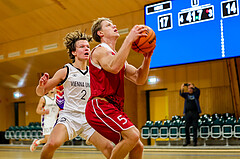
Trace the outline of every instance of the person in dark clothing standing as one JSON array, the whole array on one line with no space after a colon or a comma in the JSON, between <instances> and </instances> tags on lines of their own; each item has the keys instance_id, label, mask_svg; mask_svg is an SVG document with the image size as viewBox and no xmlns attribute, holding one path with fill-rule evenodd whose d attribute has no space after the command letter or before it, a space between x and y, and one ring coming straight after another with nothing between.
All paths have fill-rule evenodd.
<instances>
[{"instance_id":1,"label":"person in dark clothing standing","mask_svg":"<svg viewBox=\"0 0 240 159\"><path fill-rule=\"evenodd\" d=\"M180 96L182 96L185 100L184 107L185 121L186 142L183 146L186 146L190 144L190 135L189 130L190 126L193 126L193 145L196 146L197 146L197 132L199 115L201 112L201 110L199 102L200 90L191 83L183 83L181 86L180 92ZM184 92L184 87L187 86L188 90L188 92Z\"/></svg>"}]
</instances>

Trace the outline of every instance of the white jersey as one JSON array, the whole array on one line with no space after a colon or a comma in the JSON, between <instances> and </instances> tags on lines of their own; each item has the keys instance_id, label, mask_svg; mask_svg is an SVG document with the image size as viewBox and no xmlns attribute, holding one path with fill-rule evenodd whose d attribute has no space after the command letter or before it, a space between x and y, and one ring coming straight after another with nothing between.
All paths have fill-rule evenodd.
<instances>
[{"instance_id":1,"label":"white jersey","mask_svg":"<svg viewBox=\"0 0 240 159\"><path fill-rule=\"evenodd\" d=\"M53 99L50 97L46 95L43 96L43 97L45 100L45 104L43 108L46 110L47 109L49 110L49 114L47 114L41 115L41 122L42 127L48 128L49 127L54 127L55 124L58 116L59 108L56 103L56 98L54 97Z\"/></svg>"},{"instance_id":2,"label":"white jersey","mask_svg":"<svg viewBox=\"0 0 240 159\"><path fill-rule=\"evenodd\" d=\"M88 99L90 96L90 78L89 69L87 65L86 70L81 70L73 66L73 65L69 63L64 66L67 67L67 73L66 77L63 82L64 94L65 103L64 104L63 110L70 112L80 112L85 113L85 109Z\"/></svg>"}]
</instances>

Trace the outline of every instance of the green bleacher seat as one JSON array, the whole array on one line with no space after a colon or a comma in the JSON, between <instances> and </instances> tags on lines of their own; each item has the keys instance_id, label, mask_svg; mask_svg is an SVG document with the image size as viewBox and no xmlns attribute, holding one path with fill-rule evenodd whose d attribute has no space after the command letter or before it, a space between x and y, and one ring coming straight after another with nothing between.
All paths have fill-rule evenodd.
<instances>
[{"instance_id":1,"label":"green bleacher seat","mask_svg":"<svg viewBox=\"0 0 240 159\"><path fill-rule=\"evenodd\" d=\"M211 118L214 122L215 120L220 118L221 116L221 114L216 113L212 115Z\"/></svg>"},{"instance_id":2,"label":"green bleacher seat","mask_svg":"<svg viewBox=\"0 0 240 159\"><path fill-rule=\"evenodd\" d=\"M30 122L28 126L31 127L29 126L34 126L36 124L34 122Z\"/></svg>"},{"instance_id":3,"label":"green bleacher seat","mask_svg":"<svg viewBox=\"0 0 240 159\"><path fill-rule=\"evenodd\" d=\"M40 125L38 123L35 127L37 134L37 138L40 139L44 137L42 133L42 129Z\"/></svg>"},{"instance_id":4,"label":"green bleacher seat","mask_svg":"<svg viewBox=\"0 0 240 159\"><path fill-rule=\"evenodd\" d=\"M15 134L16 128L17 128L19 127L11 126L9 127L10 135L10 139L15 139Z\"/></svg>"},{"instance_id":5,"label":"green bleacher seat","mask_svg":"<svg viewBox=\"0 0 240 159\"><path fill-rule=\"evenodd\" d=\"M145 125L141 128L141 136L144 140L145 139L151 138L149 137L151 136L150 129L153 125L153 121L146 121Z\"/></svg>"},{"instance_id":6,"label":"green bleacher seat","mask_svg":"<svg viewBox=\"0 0 240 159\"><path fill-rule=\"evenodd\" d=\"M182 116L180 120L183 121L185 121L185 116Z\"/></svg>"},{"instance_id":7,"label":"green bleacher seat","mask_svg":"<svg viewBox=\"0 0 240 159\"><path fill-rule=\"evenodd\" d=\"M210 137L210 128L212 119L209 118L208 120L203 120L200 125L200 129L199 127L200 130L200 134L199 132L200 138L206 139Z\"/></svg>"},{"instance_id":8,"label":"green bleacher seat","mask_svg":"<svg viewBox=\"0 0 240 159\"><path fill-rule=\"evenodd\" d=\"M37 125L33 128L36 130L42 130L41 126L39 125Z\"/></svg>"},{"instance_id":9,"label":"green bleacher seat","mask_svg":"<svg viewBox=\"0 0 240 159\"><path fill-rule=\"evenodd\" d=\"M223 120L227 120L228 118L233 116L233 114L229 113L224 113L223 116L222 114Z\"/></svg>"},{"instance_id":10,"label":"green bleacher seat","mask_svg":"<svg viewBox=\"0 0 240 159\"><path fill-rule=\"evenodd\" d=\"M153 126L151 126L150 130L151 138L155 139L159 138L159 130L162 124L162 121L156 121Z\"/></svg>"},{"instance_id":11,"label":"green bleacher seat","mask_svg":"<svg viewBox=\"0 0 240 159\"><path fill-rule=\"evenodd\" d=\"M235 122L233 117L228 117L224 122L222 128L222 134L223 138L231 138L233 134L233 128L235 124L236 120Z\"/></svg>"},{"instance_id":12,"label":"green bleacher seat","mask_svg":"<svg viewBox=\"0 0 240 159\"><path fill-rule=\"evenodd\" d=\"M185 126L185 120L183 120L180 122L179 133L179 137L183 139L187 138L186 137Z\"/></svg>"},{"instance_id":13,"label":"green bleacher seat","mask_svg":"<svg viewBox=\"0 0 240 159\"><path fill-rule=\"evenodd\" d=\"M20 139L26 139L26 130L25 126L21 126L20 128L21 136L20 134Z\"/></svg>"},{"instance_id":14,"label":"green bleacher seat","mask_svg":"<svg viewBox=\"0 0 240 159\"><path fill-rule=\"evenodd\" d=\"M222 120L222 118L218 118L220 119L216 119L215 121L212 121L211 126L211 137L214 138L220 138L222 133L223 118Z\"/></svg>"},{"instance_id":15,"label":"green bleacher seat","mask_svg":"<svg viewBox=\"0 0 240 159\"><path fill-rule=\"evenodd\" d=\"M5 135L4 135L6 140L12 139L11 138L11 132L8 130L5 131Z\"/></svg>"},{"instance_id":16,"label":"green bleacher seat","mask_svg":"<svg viewBox=\"0 0 240 159\"><path fill-rule=\"evenodd\" d=\"M165 120L163 124L160 128L159 133L159 137L164 139L169 137L169 128L171 121L170 120L166 120L166 122Z\"/></svg>"},{"instance_id":17,"label":"green bleacher seat","mask_svg":"<svg viewBox=\"0 0 240 159\"><path fill-rule=\"evenodd\" d=\"M240 117L236 123L235 121L234 130L234 137L236 138L240 138Z\"/></svg>"},{"instance_id":18,"label":"green bleacher seat","mask_svg":"<svg viewBox=\"0 0 240 159\"><path fill-rule=\"evenodd\" d=\"M34 127L35 128L31 130L32 139L37 139L38 137L37 129Z\"/></svg>"},{"instance_id":19,"label":"green bleacher seat","mask_svg":"<svg viewBox=\"0 0 240 159\"><path fill-rule=\"evenodd\" d=\"M14 126L10 126L8 130L11 131L15 131L15 127Z\"/></svg>"},{"instance_id":20,"label":"green bleacher seat","mask_svg":"<svg viewBox=\"0 0 240 159\"><path fill-rule=\"evenodd\" d=\"M14 134L14 139L19 140L21 137L21 131L20 130L16 130Z\"/></svg>"},{"instance_id":21,"label":"green bleacher seat","mask_svg":"<svg viewBox=\"0 0 240 159\"><path fill-rule=\"evenodd\" d=\"M170 121L180 120L181 119L180 116L176 115L174 116L172 116L172 120Z\"/></svg>"},{"instance_id":22,"label":"green bleacher seat","mask_svg":"<svg viewBox=\"0 0 240 159\"><path fill-rule=\"evenodd\" d=\"M179 136L179 128L181 124L180 120L179 119L178 117L175 121L174 119L170 124L169 129L169 138L178 138Z\"/></svg>"},{"instance_id":23,"label":"green bleacher seat","mask_svg":"<svg viewBox=\"0 0 240 159\"><path fill-rule=\"evenodd\" d=\"M27 139L32 139L32 134L31 132L32 128L31 130L29 126L25 126L25 132L26 130L25 137Z\"/></svg>"}]
</instances>

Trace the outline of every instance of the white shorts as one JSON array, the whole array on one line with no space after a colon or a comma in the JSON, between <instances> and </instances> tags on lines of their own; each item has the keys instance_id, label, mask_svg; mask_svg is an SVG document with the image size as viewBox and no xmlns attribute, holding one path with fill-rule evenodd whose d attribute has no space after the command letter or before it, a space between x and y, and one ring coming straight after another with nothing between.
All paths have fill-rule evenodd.
<instances>
[{"instance_id":1,"label":"white shorts","mask_svg":"<svg viewBox=\"0 0 240 159\"><path fill-rule=\"evenodd\" d=\"M43 132L43 136L47 135L51 135L50 134L53 129L53 127L42 127Z\"/></svg>"},{"instance_id":2,"label":"white shorts","mask_svg":"<svg viewBox=\"0 0 240 159\"><path fill-rule=\"evenodd\" d=\"M95 131L87 122L85 115L85 113L83 113L77 112L79 113L73 112L67 112L63 110L62 110L60 111L59 112L59 116L57 122L57 124L62 124L66 126L68 132L69 140L73 139L74 138L79 135L80 136L85 139L87 143L89 143L89 139Z\"/></svg>"},{"instance_id":3,"label":"white shorts","mask_svg":"<svg viewBox=\"0 0 240 159\"><path fill-rule=\"evenodd\" d=\"M43 122L42 120L43 127L42 125L42 130L43 136L47 135L51 135L50 134L52 131L56 123L56 117L54 120L50 120L50 118L45 119Z\"/></svg>"}]
</instances>

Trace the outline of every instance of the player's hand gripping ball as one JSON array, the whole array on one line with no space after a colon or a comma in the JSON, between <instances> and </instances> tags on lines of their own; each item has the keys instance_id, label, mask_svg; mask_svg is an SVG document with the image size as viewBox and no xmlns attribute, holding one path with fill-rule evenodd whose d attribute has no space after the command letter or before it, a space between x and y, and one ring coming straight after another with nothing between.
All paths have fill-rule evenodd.
<instances>
[{"instance_id":1,"label":"player's hand gripping ball","mask_svg":"<svg viewBox=\"0 0 240 159\"><path fill-rule=\"evenodd\" d=\"M147 28L147 30L142 33L148 34L146 35L148 36L143 36L138 38L135 42L132 43L132 49L137 52L142 53L142 54L151 52L155 47L156 43L156 37L155 33L150 27L146 26L143 26Z\"/></svg>"}]
</instances>

